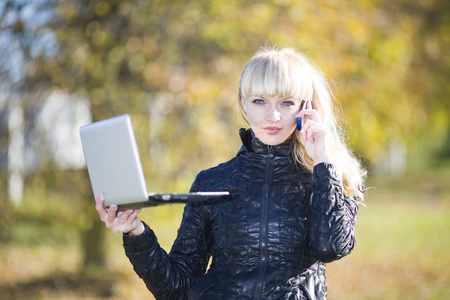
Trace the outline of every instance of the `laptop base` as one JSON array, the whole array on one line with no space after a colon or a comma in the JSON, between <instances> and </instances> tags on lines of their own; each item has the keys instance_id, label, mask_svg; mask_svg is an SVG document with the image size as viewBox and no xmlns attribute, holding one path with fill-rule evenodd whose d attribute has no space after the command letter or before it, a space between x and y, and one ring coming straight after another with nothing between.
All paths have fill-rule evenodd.
<instances>
[{"instance_id":1,"label":"laptop base","mask_svg":"<svg viewBox=\"0 0 450 300\"><path fill-rule=\"evenodd\" d=\"M229 195L229 192L224 191L222 192L208 192L186 193L177 193L155 194L150 194L147 201L129 203L118 205L118 210L136 209L140 208L151 207L162 205L173 204L177 204L197 202L201 202L225 196Z\"/></svg>"}]
</instances>

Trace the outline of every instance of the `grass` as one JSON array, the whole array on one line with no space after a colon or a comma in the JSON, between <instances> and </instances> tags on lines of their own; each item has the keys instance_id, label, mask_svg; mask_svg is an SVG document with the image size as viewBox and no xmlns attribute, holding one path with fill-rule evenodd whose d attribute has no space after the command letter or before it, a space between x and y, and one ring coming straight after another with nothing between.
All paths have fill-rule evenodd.
<instances>
[{"instance_id":1,"label":"grass","mask_svg":"<svg viewBox=\"0 0 450 300\"><path fill-rule=\"evenodd\" d=\"M357 244L352 254L327 266L329 299L450 299L450 275L448 270L450 266L450 198L449 171L424 175L413 175L401 178L371 178L367 185L375 187L367 192L365 203L366 207L361 206L356 226ZM25 201L27 219L23 215L14 226L14 240L7 244L0 244L0 299L152 299L144 284L135 274L123 252L121 236L107 232L108 263L111 271L107 274L87 276L80 270L81 260L80 247L76 232L83 215L74 216L59 206L64 221L59 220L56 215L40 209L38 204L44 200L26 196ZM155 230L164 248L169 250L181 220L182 206L175 206L143 210L141 215ZM57 201L58 196L53 195L50 201ZM49 218L56 219L52 223Z\"/></svg>"},{"instance_id":2,"label":"grass","mask_svg":"<svg viewBox=\"0 0 450 300\"><path fill-rule=\"evenodd\" d=\"M368 184L377 187L367 192L366 207L361 207L358 217L356 230L357 242L354 252L340 261L329 264L327 271L329 287L329 299L450 299L450 275L448 269L450 265L450 188L448 184L449 175L437 174L433 176L414 176L397 179L373 179Z\"/></svg>"}]
</instances>

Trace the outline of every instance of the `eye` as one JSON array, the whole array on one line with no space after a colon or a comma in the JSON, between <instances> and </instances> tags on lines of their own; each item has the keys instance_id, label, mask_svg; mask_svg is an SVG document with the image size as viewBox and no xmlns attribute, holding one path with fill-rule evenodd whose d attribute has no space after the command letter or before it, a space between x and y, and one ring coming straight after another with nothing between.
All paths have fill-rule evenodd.
<instances>
[{"instance_id":1,"label":"eye","mask_svg":"<svg viewBox=\"0 0 450 300\"><path fill-rule=\"evenodd\" d=\"M257 98L253 100L252 103L260 105L264 104L265 102L263 99Z\"/></svg>"},{"instance_id":2,"label":"eye","mask_svg":"<svg viewBox=\"0 0 450 300\"><path fill-rule=\"evenodd\" d=\"M290 106L294 106L295 105L294 101L286 100L288 101L283 101L282 104L284 106L288 106L286 107Z\"/></svg>"}]
</instances>

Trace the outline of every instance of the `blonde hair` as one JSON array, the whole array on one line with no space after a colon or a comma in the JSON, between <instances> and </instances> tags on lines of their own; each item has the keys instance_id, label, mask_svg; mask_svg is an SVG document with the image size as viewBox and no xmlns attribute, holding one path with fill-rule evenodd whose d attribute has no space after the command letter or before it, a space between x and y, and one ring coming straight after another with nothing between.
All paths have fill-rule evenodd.
<instances>
[{"instance_id":1,"label":"blonde hair","mask_svg":"<svg viewBox=\"0 0 450 300\"><path fill-rule=\"evenodd\" d=\"M290 48L264 47L254 55L243 71L240 82L238 102L244 119L248 122L242 106L241 99L246 99L251 95L268 96L291 97L303 100L311 100L312 106L316 109L324 127L328 132L331 158L336 170L341 178L345 193L350 196L356 196L363 200L363 186L366 173L359 162L351 152L344 141L344 135L338 124L338 119L334 111L333 102L334 96L324 75L306 56ZM306 153L300 133L296 130L292 135L294 142L293 158L301 165L312 172L315 163Z\"/></svg>"}]
</instances>

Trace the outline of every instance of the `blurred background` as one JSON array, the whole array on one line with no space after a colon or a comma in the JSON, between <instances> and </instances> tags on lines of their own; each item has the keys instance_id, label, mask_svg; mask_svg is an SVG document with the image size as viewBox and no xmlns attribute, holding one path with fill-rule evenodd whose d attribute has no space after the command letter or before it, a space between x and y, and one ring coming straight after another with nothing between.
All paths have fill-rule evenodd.
<instances>
[{"instance_id":1,"label":"blurred background","mask_svg":"<svg viewBox=\"0 0 450 300\"><path fill-rule=\"evenodd\" d=\"M357 246L350 256L328 265L329 299L450 299L450 146L449 55L450 27L449 0L278 0L272 1L216 0L129 0L1 0L0 5L0 266L0 299L153 299L125 257L120 235L107 231L97 216L79 137L79 126L128 112L131 116L149 189L156 192L187 192L197 172L232 158L240 146L238 129L246 126L237 109L237 96L240 73L253 54L264 44L293 47L309 56L327 75L339 103L338 108L349 143L369 171L365 207L361 206L357 224ZM169 251L181 219L182 205L145 209L140 215L155 229L163 247Z\"/></svg>"}]
</instances>

